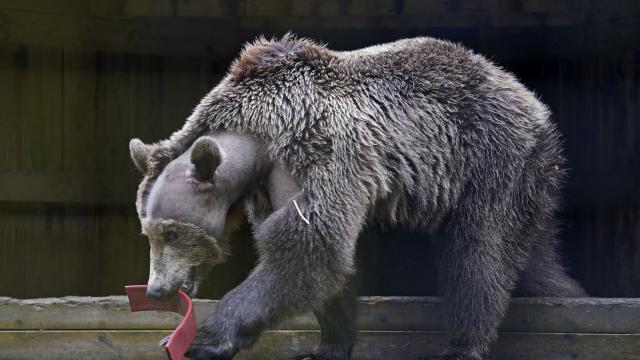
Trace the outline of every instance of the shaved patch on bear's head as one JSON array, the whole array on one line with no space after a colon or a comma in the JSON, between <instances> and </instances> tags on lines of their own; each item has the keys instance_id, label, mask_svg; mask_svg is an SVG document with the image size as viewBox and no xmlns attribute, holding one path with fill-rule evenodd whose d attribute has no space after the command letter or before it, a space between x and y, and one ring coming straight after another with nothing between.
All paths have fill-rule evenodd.
<instances>
[{"instance_id":1,"label":"shaved patch on bear's head","mask_svg":"<svg viewBox=\"0 0 640 360\"><path fill-rule=\"evenodd\" d=\"M238 58L232 64L229 70L229 75L238 80L247 78L253 76L259 71L268 69L271 67L283 64L287 60L297 56L304 59L319 57L323 50L327 51L324 45L318 44L311 40L304 38L298 38L293 34L288 32L280 39L267 39L262 35L254 41L245 45Z\"/></svg>"}]
</instances>

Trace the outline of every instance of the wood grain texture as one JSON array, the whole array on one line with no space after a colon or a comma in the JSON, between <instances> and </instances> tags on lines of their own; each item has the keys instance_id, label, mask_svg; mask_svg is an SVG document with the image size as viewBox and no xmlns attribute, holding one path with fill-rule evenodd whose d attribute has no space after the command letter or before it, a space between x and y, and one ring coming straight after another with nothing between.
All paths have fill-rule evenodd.
<instances>
[{"instance_id":1,"label":"wood grain texture","mask_svg":"<svg viewBox=\"0 0 640 360\"><path fill-rule=\"evenodd\" d=\"M31 202L85 203L94 204L108 203L115 204L131 204L131 198L135 198L135 190L138 179L130 174L108 173L79 173L58 171L60 172L0 172L0 201Z\"/></svg>"},{"instance_id":2,"label":"wood grain texture","mask_svg":"<svg viewBox=\"0 0 640 360\"><path fill-rule=\"evenodd\" d=\"M95 329L123 330L140 329L173 329L180 317L171 313L152 313L148 312L130 313L126 298L122 296L106 297L69 297L21 300L9 298L0 298L0 330L28 330L43 329L50 330ZM499 330L507 332L570 333L615 334L634 334L640 332L640 299L617 299L595 298L574 299L552 298L515 298ZM362 297L358 304L358 326L360 330L379 331L444 331L437 298L425 297ZM284 330L318 330L318 325L311 313L294 318L278 327ZM215 309L217 301L194 299L197 318L202 320Z\"/></svg>"},{"instance_id":3,"label":"wood grain texture","mask_svg":"<svg viewBox=\"0 0 640 360\"><path fill-rule=\"evenodd\" d=\"M128 331L6 331L0 332L0 356L4 358L19 359L45 358L50 359L167 359L162 349L156 344L170 331L142 330ZM592 360L636 360L640 358L640 335L569 334L501 333L491 360L564 360L569 359ZM360 331L353 355L352 360L397 360L418 359L439 353L446 345L446 339L443 333L408 331L404 332ZM280 360L290 358L297 354L312 352L319 340L319 331L303 331L282 330L265 332L253 349L239 353L238 360Z\"/></svg>"},{"instance_id":4,"label":"wood grain texture","mask_svg":"<svg viewBox=\"0 0 640 360\"><path fill-rule=\"evenodd\" d=\"M18 65L16 56L23 47L18 45L4 43L0 45L0 82L4 85L0 87L0 106L3 110L0 119L1 123L4 128L0 133L0 168L4 171L10 171L20 169L19 162L21 156L22 146L19 141L20 137L19 135L21 130L18 122L17 95L16 87L18 86L16 73Z\"/></svg>"},{"instance_id":5,"label":"wood grain texture","mask_svg":"<svg viewBox=\"0 0 640 360\"><path fill-rule=\"evenodd\" d=\"M15 359L39 358L43 357L73 359L88 358L161 359L164 355L156 343L174 328L180 317L175 313L157 312L130 313L124 297L88 298L69 297L63 298L20 300L0 298L0 356ZM496 360L582 359L587 360L630 360L640 358L640 300L628 299L577 299L523 298L514 301L502 327L492 358ZM438 352L446 346L446 339L437 315L437 298L386 297L360 298L359 305L360 314L358 337L353 359L415 359ZM299 353L312 351L320 338L317 324L311 315L305 315L284 323L276 329L266 332L253 349L241 353L239 359L248 360L284 359ZM195 300L196 311L200 319L215 308L215 301Z\"/></svg>"},{"instance_id":6,"label":"wood grain texture","mask_svg":"<svg viewBox=\"0 0 640 360\"><path fill-rule=\"evenodd\" d=\"M351 36L343 41L370 37L370 29L386 29L393 32L436 33L445 28L453 28L477 34L477 28L483 29L483 37L499 36L507 30L528 36L546 36L555 29L555 37L580 39L584 34L584 27L590 25L588 13L576 12L537 13L527 12L491 13L467 12L427 12L423 14L375 16L361 15L348 15L349 9L361 8L356 12L371 11L355 5L347 7L344 14L313 17L292 16L276 8L268 7L268 11L257 2L245 8L256 13L248 16L225 16L207 18L151 16L139 17L113 17L81 16L53 13L24 11L0 7L0 32L7 43L47 46L76 47L118 52L146 53L179 56L231 57L236 54L242 41L248 40L265 31L270 34L277 34L292 30L309 36L324 34L323 38L340 40L341 32L350 31ZM634 20L637 13L633 12L622 21L617 21L617 12L605 11L595 15L599 21L594 24L601 34L613 32L616 37L598 36L591 38L591 48L580 42L568 43L568 46L550 48L545 50L562 55L568 55L577 51L589 53L605 48L625 50L625 45L634 39L638 26ZM265 15L277 10L277 15ZM522 48L528 52L537 50ZM110 12L110 4L105 11Z\"/></svg>"},{"instance_id":7,"label":"wood grain texture","mask_svg":"<svg viewBox=\"0 0 640 360\"><path fill-rule=\"evenodd\" d=\"M167 359L158 344L158 340L171 333L166 330L114 330L110 331L90 330L72 330L68 331L0 331L0 357L14 359L32 359L37 358L62 359ZM623 334L507 333L501 332L493 351L492 360L561 360L570 359L593 360L635 360L640 358L640 334ZM396 360L417 359L440 352L446 345L446 338L443 332L415 331L359 331L352 360ZM254 348L240 353L237 358L241 360L278 360L290 358L297 354L313 352L321 336L318 330L280 330L265 332Z\"/></svg>"},{"instance_id":8,"label":"wood grain texture","mask_svg":"<svg viewBox=\"0 0 640 360\"><path fill-rule=\"evenodd\" d=\"M63 145L64 157L63 167L66 171L81 172L95 171L96 166L95 159L96 146L94 133L96 124L96 73L95 69L96 63L95 52L89 50L69 48L64 48L62 72L64 76L63 89L64 98L63 102L64 114L63 132L64 141Z\"/></svg>"}]
</instances>

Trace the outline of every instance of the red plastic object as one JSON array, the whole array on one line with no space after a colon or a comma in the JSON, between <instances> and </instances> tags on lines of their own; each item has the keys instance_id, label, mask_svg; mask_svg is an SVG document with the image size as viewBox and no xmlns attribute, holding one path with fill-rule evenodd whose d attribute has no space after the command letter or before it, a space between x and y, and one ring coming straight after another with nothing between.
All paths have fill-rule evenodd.
<instances>
[{"instance_id":1,"label":"red plastic object","mask_svg":"<svg viewBox=\"0 0 640 360\"><path fill-rule=\"evenodd\" d=\"M171 360L182 360L185 354L195 337L196 333L196 321L191 299L183 292L179 290L178 295L164 302L159 301L146 297L146 285L130 285L125 287L126 292L129 299L129 304L132 312L141 311L157 310L177 312L185 316L175 329L165 347L167 354Z\"/></svg>"}]
</instances>

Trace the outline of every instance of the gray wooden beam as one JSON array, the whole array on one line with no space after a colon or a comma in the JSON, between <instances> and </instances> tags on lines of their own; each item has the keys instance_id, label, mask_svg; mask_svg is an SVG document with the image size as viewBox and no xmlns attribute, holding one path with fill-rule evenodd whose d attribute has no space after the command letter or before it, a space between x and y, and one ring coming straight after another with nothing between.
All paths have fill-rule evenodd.
<instances>
[{"instance_id":1,"label":"gray wooden beam","mask_svg":"<svg viewBox=\"0 0 640 360\"><path fill-rule=\"evenodd\" d=\"M125 330L111 331L89 330L68 331L0 331L0 357L14 359L167 359L157 344L170 331L148 330ZM637 359L640 352L640 335L601 334L535 333L518 333L502 332L494 348L492 360L563 360L570 359L593 360L626 360ZM415 359L436 354L446 347L445 333L422 331L360 331L352 360ZM290 358L294 355L313 351L319 340L319 330L280 330L265 332L253 349L239 353L238 360L280 360Z\"/></svg>"},{"instance_id":2,"label":"gray wooden beam","mask_svg":"<svg viewBox=\"0 0 640 360\"><path fill-rule=\"evenodd\" d=\"M104 203L133 205L135 198L135 193L139 179L131 174L85 173L61 172L0 172L0 201L39 202L84 203Z\"/></svg>"},{"instance_id":3,"label":"gray wooden beam","mask_svg":"<svg viewBox=\"0 0 640 360\"><path fill-rule=\"evenodd\" d=\"M234 57L243 42L254 37L257 33L280 33L291 30L312 35L320 31L339 33L347 31L357 40L359 32L367 32L371 29L412 30L427 33L431 30L451 28L472 31L482 28L501 34L506 29L531 29L526 33L533 35L549 28L568 28L572 30L563 34L564 38L574 38L578 35L582 35L584 26L606 24L612 20L619 20L616 12L603 12L591 17L579 12L521 13L475 13L471 12L412 15L368 16L244 16L240 17L224 16L203 18L183 17L103 17L56 13L46 13L4 8L0 7L0 39L7 43L80 48L137 53L225 58ZM612 28L616 33L615 39L617 46L627 46L633 40L637 25L638 12L630 12ZM611 51L611 35L607 32L605 37L592 39L592 46L606 44ZM588 51L577 46L570 49L548 49L554 51L565 52ZM491 36L491 32L482 36Z\"/></svg>"},{"instance_id":4,"label":"gray wooden beam","mask_svg":"<svg viewBox=\"0 0 640 360\"><path fill-rule=\"evenodd\" d=\"M113 358L134 359L164 359L164 354L156 343L174 328L180 318L177 314L156 312L130 313L125 296L100 297L72 297L22 300L9 298L0 298L0 357L16 359L46 358L51 359L109 359ZM549 360L572 359L595 360L622 360L637 359L640 352L640 299L606 299L518 298L513 300L507 316L500 329L499 341L494 348L493 360ZM414 359L436 353L445 347L446 340L439 317L438 298L398 297L366 297L359 300L359 328L357 345L354 351L354 360L384 359ZM319 331L314 318L307 314L296 318L264 334L253 349L240 353L239 360L283 359L298 353L312 351L319 341ZM201 320L214 310L216 301L196 299L195 303L197 317Z\"/></svg>"},{"instance_id":5,"label":"gray wooden beam","mask_svg":"<svg viewBox=\"0 0 640 360\"><path fill-rule=\"evenodd\" d=\"M88 329L129 330L138 329L169 330L174 328L181 317L171 313L152 312L130 313L125 296L97 297L72 297L22 300L9 298L0 298L0 330L34 330L38 329L55 330ZM575 299L555 298L514 298L500 331L515 332L555 333L573 332L577 333L630 334L640 334L640 299L616 299L594 298ZM425 297L364 297L359 300L358 325L360 329L370 331L440 331L444 329L437 298ZM295 318L281 325L279 329L296 330L317 330L318 326L312 315L306 314ZM201 321L214 310L216 301L195 299L196 317Z\"/></svg>"}]
</instances>

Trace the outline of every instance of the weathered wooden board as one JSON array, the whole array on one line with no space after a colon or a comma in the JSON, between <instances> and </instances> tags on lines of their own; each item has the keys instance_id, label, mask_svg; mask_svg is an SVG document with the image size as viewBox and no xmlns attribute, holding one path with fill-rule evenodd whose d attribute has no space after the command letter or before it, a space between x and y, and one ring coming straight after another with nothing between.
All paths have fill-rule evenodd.
<instances>
[{"instance_id":1,"label":"weathered wooden board","mask_svg":"<svg viewBox=\"0 0 640 360\"><path fill-rule=\"evenodd\" d=\"M0 297L0 358L24 359L31 358L56 358L73 359L90 358L161 359L164 355L156 343L174 327L181 317L173 313L159 312L130 313L125 296L99 298L74 297L20 300ZM520 298L514 300L500 330L500 338L494 350L494 360L513 359L531 360L548 359L621 360L640 359L640 299L600 299ZM387 297L366 297L359 300L358 340L353 359L416 359L440 351L446 343L436 298ZM298 353L313 350L319 338L318 326L313 316L306 314L280 325L276 330L268 331L251 351L242 353L240 359L252 360L281 359ZM196 314L201 320L214 310L217 301L195 300Z\"/></svg>"},{"instance_id":2,"label":"weathered wooden board","mask_svg":"<svg viewBox=\"0 0 640 360\"><path fill-rule=\"evenodd\" d=\"M596 9L600 11L640 10L640 5L634 0L621 0L604 2L594 1L568 1L516 0L507 2L497 1L457 1L389 0L334 0L312 1L252 0L79 0L2 0L1 5L5 8L43 12L114 17L157 16L195 16L210 17L233 16L279 16L283 14L295 16L313 16L342 15L378 17L392 15L439 15L455 13L475 13L479 16L490 12L512 14L548 14L570 16L582 15L589 6L597 5Z\"/></svg>"},{"instance_id":3,"label":"weathered wooden board","mask_svg":"<svg viewBox=\"0 0 640 360\"><path fill-rule=\"evenodd\" d=\"M0 82L3 84L0 87L0 107L2 110L2 115L0 115L0 123L3 128L0 132L0 169L6 171L12 171L20 168L20 154L21 150L20 135L20 125L16 119L18 118L17 99L18 95L16 90L17 86L17 72L16 55L20 49L20 45L2 44L0 47Z\"/></svg>"},{"instance_id":4,"label":"weathered wooden board","mask_svg":"<svg viewBox=\"0 0 640 360\"><path fill-rule=\"evenodd\" d=\"M107 204L132 204L135 198L135 192L139 178L131 174L114 172L94 173L64 172L60 171L56 172L4 172L0 171L0 201L43 202Z\"/></svg>"},{"instance_id":5,"label":"weathered wooden board","mask_svg":"<svg viewBox=\"0 0 640 360\"><path fill-rule=\"evenodd\" d=\"M9 359L167 359L157 344L170 331L140 330L102 331L98 330L71 330L67 331L0 331L0 358ZM492 358L496 360L562 360L569 359L592 360L640 360L640 334L578 334L548 333L501 333ZM413 331L360 331L352 360L399 360L416 359L435 354L446 347L446 339L443 332ZM319 340L319 330L280 330L266 332L252 350L239 353L238 360L278 360L287 359L297 354L313 351Z\"/></svg>"},{"instance_id":6,"label":"weathered wooden board","mask_svg":"<svg viewBox=\"0 0 640 360\"><path fill-rule=\"evenodd\" d=\"M89 8L87 0L59 0L55 1L43 0L1 0L0 5L1 7L7 9L16 9L39 12L52 13L62 13L80 15L84 15L88 14L88 10Z\"/></svg>"},{"instance_id":7,"label":"weathered wooden board","mask_svg":"<svg viewBox=\"0 0 640 360\"><path fill-rule=\"evenodd\" d=\"M130 313L126 298L122 296L105 297L70 297L20 300L9 298L0 298L0 330L61 330L82 329L121 330L142 329L173 329L180 319L178 315L170 313L154 313L150 312ZM631 334L640 333L640 299L616 299L594 298L573 299L561 298L514 298L500 329L507 332L572 333ZM439 299L430 297L364 297L359 300L358 323L360 329L374 331L440 331L445 329L440 318ZM278 328L289 330L317 330L318 326L314 317L307 313L283 324ZM217 301L196 299L195 303L197 319L202 320L215 309Z\"/></svg>"},{"instance_id":8,"label":"weathered wooden board","mask_svg":"<svg viewBox=\"0 0 640 360\"><path fill-rule=\"evenodd\" d=\"M370 29L413 29L425 32L429 29L456 28L471 31L478 28L488 29L496 33L508 28L536 30L527 32L530 36L545 29L557 27L567 27L569 31L562 34L564 39L580 37L583 33L581 26L588 24L586 14L576 12L536 13L492 13L454 12L415 14L399 16L336 15L312 17L291 16L282 13L277 16L258 15L238 17L223 16L213 19L198 19L182 17L143 17L139 18L83 16L16 10L0 7L0 30L6 42L39 45L88 48L122 52L205 56L209 57L232 56L239 49L239 42L266 30L273 34L293 30L312 34L319 29L333 29L336 37L346 31L356 31L353 36L361 36ZM633 21L622 21L615 23L615 38L593 37L591 48L579 43L568 47L551 47L546 50L561 54L587 52L614 45L618 50L633 40L638 27ZM604 23L616 15L609 13L601 13Z\"/></svg>"},{"instance_id":9,"label":"weathered wooden board","mask_svg":"<svg viewBox=\"0 0 640 360\"><path fill-rule=\"evenodd\" d=\"M95 52L83 49L65 47L63 53L64 57L62 71L64 77L62 91L64 95L63 103L64 113L63 133L64 141L64 170L72 172L89 172L95 170L95 149L96 145L94 136L95 122L95 104L97 96L96 89Z\"/></svg>"}]
</instances>

